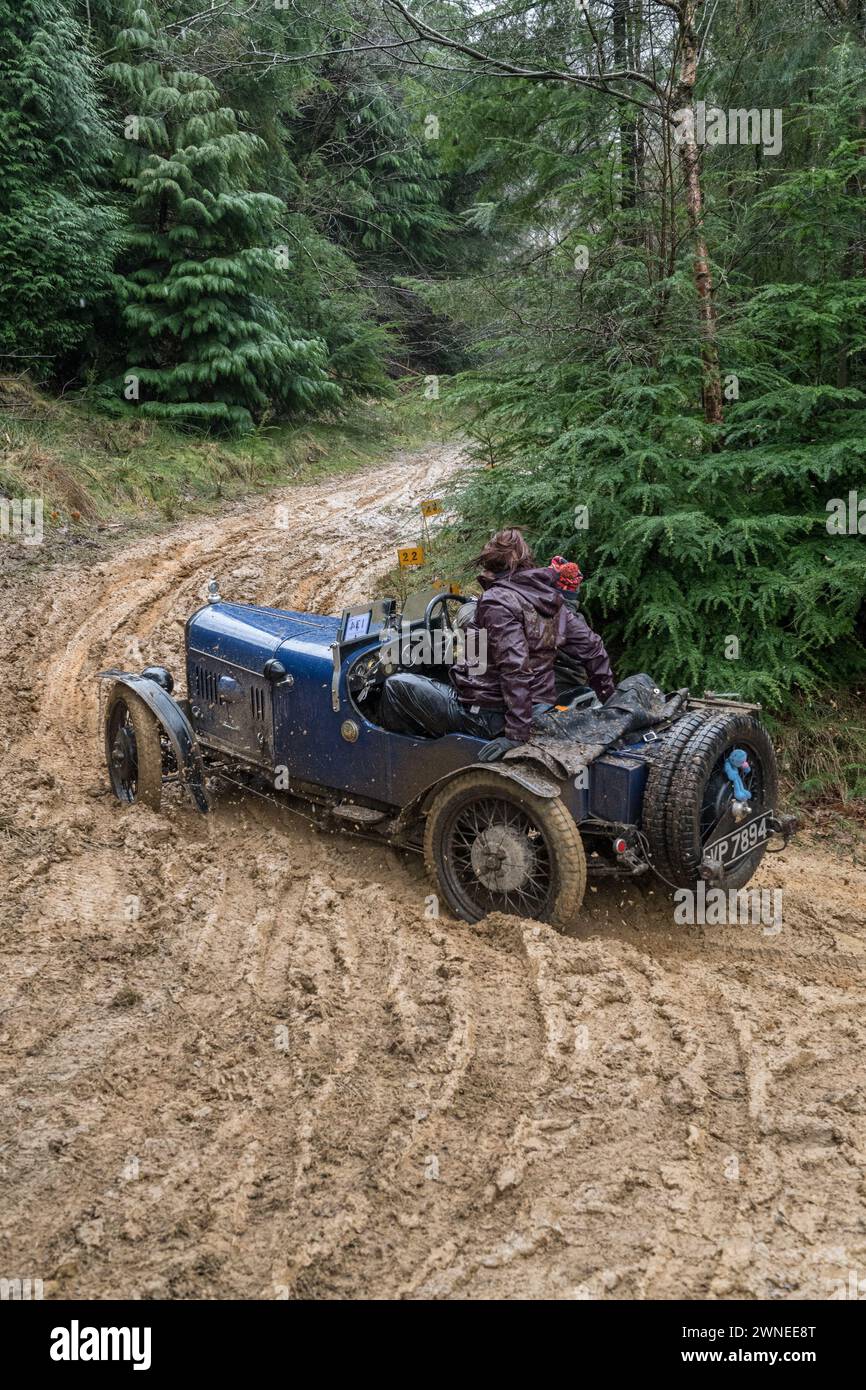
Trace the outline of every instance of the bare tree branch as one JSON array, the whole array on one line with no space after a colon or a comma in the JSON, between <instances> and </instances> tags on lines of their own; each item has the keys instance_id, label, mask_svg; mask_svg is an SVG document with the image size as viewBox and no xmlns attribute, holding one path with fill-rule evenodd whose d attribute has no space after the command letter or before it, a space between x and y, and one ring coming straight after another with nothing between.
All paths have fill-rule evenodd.
<instances>
[{"instance_id":1,"label":"bare tree branch","mask_svg":"<svg viewBox=\"0 0 866 1390\"><path fill-rule=\"evenodd\" d=\"M515 64L482 51L473 45L446 35L410 12L401 0L382 0L384 10L396 10L421 38L434 45L457 52L479 66L485 74L497 74L533 81L561 81L599 92L650 111L655 114L665 116L664 108L643 101L629 93L620 92L609 85L614 82L629 81L643 86L660 98L664 95L656 80L637 70L624 68L600 73L593 78L567 69L531 67Z\"/></svg>"}]
</instances>

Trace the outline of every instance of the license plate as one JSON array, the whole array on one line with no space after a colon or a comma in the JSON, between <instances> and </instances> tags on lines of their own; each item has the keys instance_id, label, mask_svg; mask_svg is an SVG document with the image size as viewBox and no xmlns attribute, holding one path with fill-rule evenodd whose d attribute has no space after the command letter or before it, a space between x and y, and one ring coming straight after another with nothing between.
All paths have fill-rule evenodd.
<instances>
[{"instance_id":1,"label":"license plate","mask_svg":"<svg viewBox=\"0 0 866 1390\"><path fill-rule=\"evenodd\" d=\"M714 841L704 849L704 857L722 868L729 868L741 861L761 845L767 841L772 832L773 810L759 813L730 832Z\"/></svg>"}]
</instances>

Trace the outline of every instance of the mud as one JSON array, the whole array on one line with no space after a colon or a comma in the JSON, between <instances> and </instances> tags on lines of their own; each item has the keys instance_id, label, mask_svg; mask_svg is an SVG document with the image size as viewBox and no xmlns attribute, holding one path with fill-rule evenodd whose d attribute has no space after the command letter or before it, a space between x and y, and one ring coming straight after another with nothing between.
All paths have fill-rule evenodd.
<instances>
[{"instance_id":1,"label":"mud","mask_svg":"<svg viewBox=\"0 0 866 1390\"><path fill-rule=\"evenodd\" d=\"M262 802L223 800L207 820L178 803L159 816L109 798L97 734L95 673L105 665L160 661L180 670L183 621L215 573L226 597L329 612L367 597L411 530L410 513L460 462L456 451L437 447L347 480L329 480L108 549L11 566L1 581L2 873L0 1040L0 1276L43 1278L46 1297L239 1298L832 1298L866 1276L865 852L863 842L810 834L764 865L758 884L783 890L783 927L675 927L666 897L650 885L596 885L569 936L517 919L491 918L476 927L425 915L426 883L420 861L344 836L328 836Z\"/></svg>"}]
</instances>

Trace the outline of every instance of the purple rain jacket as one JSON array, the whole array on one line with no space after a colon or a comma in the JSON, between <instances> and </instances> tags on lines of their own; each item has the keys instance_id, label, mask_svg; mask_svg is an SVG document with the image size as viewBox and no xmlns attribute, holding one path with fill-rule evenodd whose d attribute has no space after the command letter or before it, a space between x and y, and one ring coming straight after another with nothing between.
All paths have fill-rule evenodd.
<instances>
[{"instance_id":1,"label":"purple rain jacket","mask_svg":"<svg viewBox=\"0 0 866 1390\"><path fill-rule=\"evenodd\" d=\"M533 704L555 702L554 657L559 648L582 663L592 689L601 700L609 698L615 687L610 661L601 638L591 629L582 615L565 607L555 572L549 568L528 568L504 575L481 574L478 579L484 591L466 628L486 632L486 671L465 662L454 665L450 678L462 703L505 709L505 736L521 743L531 738ZM475 650L484 652L477 636Z\"/></svg>"}]
</instances>

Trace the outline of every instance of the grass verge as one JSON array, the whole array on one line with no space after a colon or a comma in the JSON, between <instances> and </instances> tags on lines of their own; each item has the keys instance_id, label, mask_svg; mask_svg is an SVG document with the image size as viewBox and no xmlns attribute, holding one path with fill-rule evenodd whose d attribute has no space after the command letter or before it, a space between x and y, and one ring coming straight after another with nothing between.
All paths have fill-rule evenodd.
<instances>
[{"instance_id":1,"label":"grass verge","mask_svg":"<svg viewBox=\"0 0 866 1390\"><path fill-rule=\"evenodd\" d=\"M410 385L388 403L359 403L351 413L331 420L267 427L235 441L183 433L151 420L105 418L78 404L45 397L23 377L0 377L0 498L43 498L45 527L71 528L170 521L247 493L279 485L308 483L328 474L350 472L401 448L410 448L446 432L449 426L444 414Z\"/></svg>"}]
</instances>

